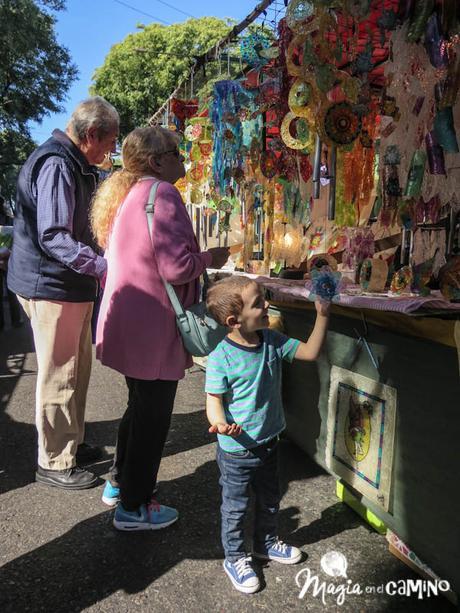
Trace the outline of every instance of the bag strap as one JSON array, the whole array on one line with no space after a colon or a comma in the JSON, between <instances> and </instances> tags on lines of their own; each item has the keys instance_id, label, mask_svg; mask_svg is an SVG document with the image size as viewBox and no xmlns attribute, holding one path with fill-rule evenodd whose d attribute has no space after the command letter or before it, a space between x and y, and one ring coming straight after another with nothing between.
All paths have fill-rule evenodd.
<instances>
[{"instance_id":1,"label":"bag strap","mask_svg":"<svg viewBox=\"0 0 460 613\"><path fill-rule=\"evenodd\" d=\"M172 306L177 318L181 320L183 326L188 333L190 329L187 316L173 286L160 275L166 291L170 300ZM149 197L145 208L147 219L149 233L153 248L153 220L155 205L155 201L157 190L161 181L155 181L150 190ZM206 286L210 282L206 270L204 270L203 275Z\"/></svg>"}]
</instances>

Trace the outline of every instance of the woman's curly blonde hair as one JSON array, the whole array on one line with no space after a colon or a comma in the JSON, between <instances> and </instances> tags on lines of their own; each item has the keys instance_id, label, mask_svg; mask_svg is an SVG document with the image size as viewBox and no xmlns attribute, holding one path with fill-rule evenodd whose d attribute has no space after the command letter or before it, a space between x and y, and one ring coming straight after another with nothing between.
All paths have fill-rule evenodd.
<instances>
[{"instance_id":1,"label":"woman's curly blonde hair","mask_svg":"<svg viewBox=\"0 0 460 613\"><path fill-rule=\"evenodd\" d=\"M127 135L122 144L122 169L115 172L109 177L103 181L96 192L92 202L90 217L92 230L97 242L104 250L107 246L108 240L117 211L133 185L143 176L154 176L149 162L151 157L165 152L176 146L180 139L178 134L165 128L154 126L155 127L136 128Z\"/></svg>"}]
</instances>

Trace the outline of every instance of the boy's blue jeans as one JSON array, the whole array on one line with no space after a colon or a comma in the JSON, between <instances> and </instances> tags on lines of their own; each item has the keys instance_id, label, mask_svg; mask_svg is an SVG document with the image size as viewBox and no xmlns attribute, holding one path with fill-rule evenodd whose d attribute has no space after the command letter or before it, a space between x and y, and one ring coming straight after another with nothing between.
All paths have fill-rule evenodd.
<instances>
[{"instance_id":1,"label":"boy's blue jeans","mask_svg":"<svg viewBox=\"0 0 460 613\"><path fill-rule=\"evenodd\" d=\"M217 453L217 461L221 472L220 483L222 490L221 521L221 536L226 559L233 562L246 555L244 543L244 522L249 503L250 491L251 486L255 496L255 521L253 535L253 544L254 550L263 553L276 540L278 533L278 516L280 497L278 466L278 441L277 437L266 444L245 451L228 453L224 451L218 446Z\"/></svg>"}]
</instances>

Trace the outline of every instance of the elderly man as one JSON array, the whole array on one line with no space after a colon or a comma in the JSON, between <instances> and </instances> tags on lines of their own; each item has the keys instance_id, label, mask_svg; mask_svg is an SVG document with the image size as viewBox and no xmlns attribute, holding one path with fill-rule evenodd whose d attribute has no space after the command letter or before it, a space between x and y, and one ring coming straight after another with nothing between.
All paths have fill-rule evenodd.
<instances>
[{"instance_id":1,"label":"elderly man","mask_svg":"<svg viewBox=\"0 0 460 613\"><path fill-rule=\"evenodd\" d=\"M17 295L32 325L38 366L36 397L36 422L38 433L38 467L35 480L48 485L68 489L86 489L96 484L97 478L90 472L82 469L76 464L96 459L101 450L84 443L84 417L92 354L90 323L98 283L106 275L106 261L98 252L91 233L88 214L91 199L97 183L97 172L93 165L101 163L108 152L114 151L118 135L119 117L116 109L101 97L93 97L82 102L74 111L65 132L54 130L52 136L32 153L21 170L18 180L13 247L9 262L8 285Z\"/></svg>"}]
</instances>

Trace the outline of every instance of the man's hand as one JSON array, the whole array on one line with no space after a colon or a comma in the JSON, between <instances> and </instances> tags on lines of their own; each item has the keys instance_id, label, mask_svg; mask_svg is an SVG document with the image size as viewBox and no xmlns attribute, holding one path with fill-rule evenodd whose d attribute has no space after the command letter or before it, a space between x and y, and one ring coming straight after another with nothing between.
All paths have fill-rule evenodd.
<instances>
[{"instance_id":1,"label":"man's hand","mask_svg":"<svg viewBox=\"0 0 460 613\"><path fill-rule=\"evenodd\" d=\"M217 423L209 427L209 433L213 433L235 437L239 436L242 432L242 427L237 424Z\"/></svg>"},{"instance_id":2,"label":"man's hand","mask_svg":"<svg viewBox=\"0 0 460 613\"><path fill-rule=\"evenodd\" d=\"M230 251L228 247L216 247L208 249L208 251L212 257L211 267L217 269L222 268L227 261L230 255Z\"/></svg>"}]
</instances>

